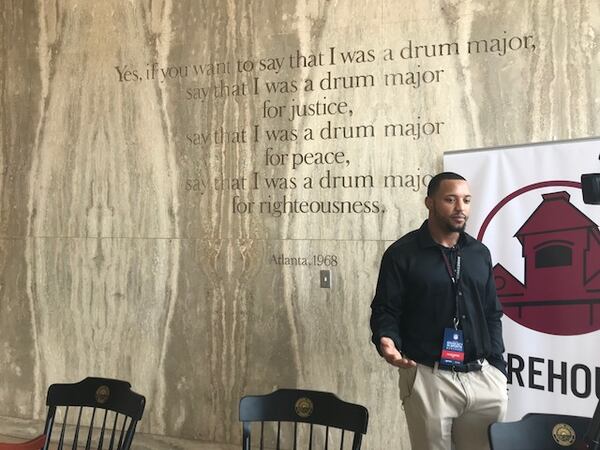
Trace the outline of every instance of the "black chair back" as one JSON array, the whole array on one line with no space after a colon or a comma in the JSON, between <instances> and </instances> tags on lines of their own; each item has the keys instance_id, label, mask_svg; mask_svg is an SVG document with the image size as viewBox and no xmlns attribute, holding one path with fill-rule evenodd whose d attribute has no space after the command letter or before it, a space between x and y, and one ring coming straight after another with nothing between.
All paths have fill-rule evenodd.
<instances>
[{"instance_id":1,"label":"black chair back","mask_svg":"<svg viewBox=\"0 0 600 450\"><path fill-rule=\"evenodd\" d=\"M71 384L53 384L48 388L47 399L48 413L44 433L48 437L44 450L57 448L57 450L81 448L103 450L129 450L139 421L142 417L145 405L145 398L131 390L131 386L128 382L111 379L89 377L79 382ZM63 421L60 430L55 430L54 424L58 420ZM58 442L56 448L54 442Z\"/></svg>"},{"instance_id":2,"label":"black chair back","mask_svg":"<svg viewBox=\"0 0 600 450\"><path fill-rule=\"evenodd\" d=\"M298 424L309 424L304 441L309 450L316 449L317 441L314 430L314 424L325 428L321 433L321 441L325 450L334 450L333 444L334 440L340 444L335 446L340 449L350 448L354 450L359 450L362 442L362 436L366 434L368 422L368 412L366 408L360 405L348 403L341 400L333 394L315 391L290 389L280 389L270 394L243 397L240 402L240 419L243 423L243 450L251 450L251 423L260 423L259 449L265 449L265 422L271 422L276 423L273 439L276 450L282 448L284 439L282 423L291 422L293 430L290 439L293 443L293 449L297 450L303 440L299 438L300 431ZM332 429L339 429L339 436L333 437ZM346 432L350 432L353 436L345 437Z\"/></svg>"},{"instance_id":3,"label":"black chair back","mask_svg":"<svg viewBox=\"0 0 600 450\"><path fill-rule=\"evenodd\" d=\"M578 450L587 448L584 442L584 436L590 423L591 418L567 415L532 413L524 416L520 421L512 422L501 422L490 425L489 430L490 445L492 450Z\"/></svg>"}]
</instances>

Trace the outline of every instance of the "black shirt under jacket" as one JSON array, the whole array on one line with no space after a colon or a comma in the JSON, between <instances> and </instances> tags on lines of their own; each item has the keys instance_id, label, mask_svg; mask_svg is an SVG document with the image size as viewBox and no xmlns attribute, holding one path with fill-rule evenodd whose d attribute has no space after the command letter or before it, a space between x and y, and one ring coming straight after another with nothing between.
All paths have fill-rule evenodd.
<instances>
[{"instance_id":1,"label":"black shirt under jacket","mask_svg":"<svg viewBox=\"0 0 600 450\"><path fill-rule=\"evenodd\" d=\"M431 366L440 359L445 328L453 327L456 305L455 290L441 252L442 247L432 239L426 220L419 229L410 232L391 245L385 252L382 259L375 296L371 304L372 312L370 323L373 334L372 339L378 351L381 337L390 337L403 355L419 363ZM459 237L458 245L461 257L461 269L459 285L459 328L463 330L465 349L465 362L471 362L484 357L506 375L506 364L503 358L504 348L501 323L502 309L497 297L489 250L480 242L464 232Z\"/></svg>"}]
</instances>

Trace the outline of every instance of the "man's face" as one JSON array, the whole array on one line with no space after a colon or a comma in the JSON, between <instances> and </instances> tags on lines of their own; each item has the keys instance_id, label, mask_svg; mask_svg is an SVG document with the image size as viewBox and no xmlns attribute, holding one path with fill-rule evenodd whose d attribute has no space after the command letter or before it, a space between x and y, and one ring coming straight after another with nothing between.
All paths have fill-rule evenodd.
<instances>
[{"instance_id":1,"label":"man's face","mask_svg":"<svg viewBox=\"0 0 600 450\"><path fill-rule=\"evenodd\" d=\"M426 201L426 205L429 211L429 219L435 223L441 229L450 232L460 232L464 230L469 215L470 207L471 195L467 181L463 180L443 180L440 185L436 193L431 197L427 197Z\"/></svg>"}]
</instances>

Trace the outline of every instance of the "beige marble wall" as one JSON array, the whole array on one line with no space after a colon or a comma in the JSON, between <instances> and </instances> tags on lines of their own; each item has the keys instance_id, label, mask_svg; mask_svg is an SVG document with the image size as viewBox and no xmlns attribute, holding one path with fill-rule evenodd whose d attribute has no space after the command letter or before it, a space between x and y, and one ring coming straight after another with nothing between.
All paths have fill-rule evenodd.
<instances>
[{"instance_id":1,"label":"beige marble wall","mask_svg":"<svg viewBox=\"0 0 600 450\"><path fill-rule=\"evenodd\" d=\"M421 223L423 189L384 186L384 175L423 176L439 171L445 150L600 136L600 6L596 0L528 1L387 0L184 1L9 1L0 3L0 416L22 419L43 419L45 389L50 383L80 379L89 374L127 379L149 399L142 432L205 442L213 448L230 448L241 440L236 406L243 393L266 393L278 387L299 387L336 392L341 398L367 405L371 414L366 449L409 448L403 414L397 399L395 370L385 366L369 343L368 316L379 260L387 244ZM285 196L301 201L378 201L379 213L284 213L280 217L258 210ZM267 94L265 81L321 80L329 72L336 76L373 76L374 87ZM289 107L323 99L349 103L353 115L264 119L264 102ZM291 69L288 57L297 53L329 55L331 46L340 51L373 50L373 62L343 64L337 52L335 65ZM345 152L343 164L265 166L266 147L280 153ZM335 126L374 125L374 137L305 141L301 133L309 127L317 133L330 119ZM476 54L467 52L468 41L528 35L535 48ZM257 77L261 94L187 100L188 89L253 82ZM261 140L192 145L186 136L220 130L250 132L259 125ZM386 123L442 122L440 133L420 138L384 136ZM373 176L373 185L345 188L302 187L306 177L317 183L328 171L335 176ZM439 70L439 81L419 86L385 86L385 74ZM284 258L303 258L316 264L318 256L336 257L332 289L319 288L319 266L281 264ZM237 72L237 60L284 57L281 71ZM296 177L298 187L251 189L254 171L258 177ZM268 143L264 129L300 129L298 141ZM211 76L194 74L192 64L230 63L230 73ZM434 45L440 54L402 59L401 49L411 45ZM255 204L253 212L242 214L233 210L233 197ZM165 438L140 448L180 448ZM0 420L0 433L16 434L7 420ZM459 52L444 55L443 44L456 43ZM394 50L394 61L385 60L385 48ZM161 77L161 70L170 67L173 77Z\"/></svg>"}]
</instances>

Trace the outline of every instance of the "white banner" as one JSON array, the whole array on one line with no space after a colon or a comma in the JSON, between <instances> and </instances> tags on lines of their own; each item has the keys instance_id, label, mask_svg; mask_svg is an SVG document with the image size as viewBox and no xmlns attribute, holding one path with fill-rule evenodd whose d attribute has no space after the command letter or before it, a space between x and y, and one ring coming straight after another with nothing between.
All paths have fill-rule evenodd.
<instances>
[{"instance_id":1,"label":"white banner","mask_svg":"<svg viewBox=\"0 0 600 450\"><path fill-rule=\"evenodd\" d=\"M444 169L462 174L470 183L473 200L467 231L487 245L491 251L498 294L504 310L504 337L509 367L509 405L508 420L515 420L530 412L559 413L591 417L600 396L600 229L600 206L583 204L580 182L581 173L600 172L600 139L572 141L444 153Z\"/></svg>"}]
</instances>

